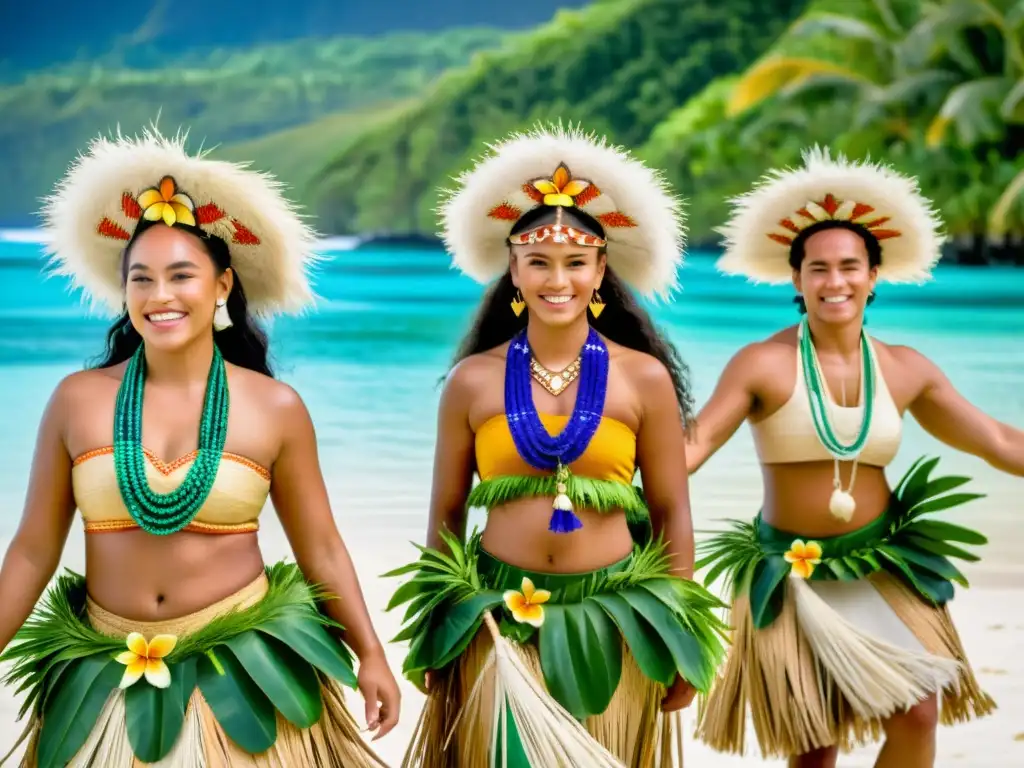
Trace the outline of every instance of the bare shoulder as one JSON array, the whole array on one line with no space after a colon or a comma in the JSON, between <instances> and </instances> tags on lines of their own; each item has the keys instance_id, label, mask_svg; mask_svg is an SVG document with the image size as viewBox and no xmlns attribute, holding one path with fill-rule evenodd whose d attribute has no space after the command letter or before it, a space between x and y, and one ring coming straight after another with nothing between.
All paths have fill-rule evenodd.
<instances>
[{"instance_id":1,"label":"bare shoulder","mask_svg":"<svg viewBox=\"0 0 1024 768\"><path fill-rule=\"evenodd\" d=\"M496 376L503 377L504 373L506 356L509 344L505 343L489 350L468 356L457 363L451 370L446 378L444 390L466 394L491 384Z\"/></svg>"},{"instance_id":2,"label":"bare shoulder","mask_svg":"<svg viewBox=\"0 0 1024 768\"><path fill-rule=\"evenodd\" d=\"M259 372L231 364L227 364L227 371L231 387L232 399L243 400L249 405L257 408L256 412L268 413L276 417L288 418L306 414L306 407L299 393L290 385Z\"/></svg>"},{"instance_id":3,"label":"bare shoulder","mask_svg":"<svg viewBox=\"0 0 1024 768\"><path fill-rule=\"evenodd\" d=\"M879 363L882 367L884 373L889 374L886 379L903 383L912 382L916 385L913 389L935 383L941 374L937 366L925 355L912 347L904 345L890 345L872 338Z\"/></svg>"},{"instance_id":4,"label":"bare shoulder","mask_svg":"<svg viewBox=\"0 0 1024 768\"><path fill-rule=\"evenodd\" d=\"M674 395L674 384L670 371L662 361L650 354L619 345L609 341L607 345L610 359L615 366L625 374L633 389L642 395L654 395L659 392L670 392Z\"/></svg>"},{"instance_id":5,"label":"bare shoulder","mask_svg":"<svg viewBox=\"0 0 1024 768\"><path fill-rule=\"evenodd\" d=\"M74 406L95 402L95 398L104 396L118 389L123 378L126 363L122 363L108 368L86 369L69 374L60 381L54 391L52 401Z\"/></svg>"},{"instance_id":6,"label":"bare shoulder","mask_svg":"<svg viewBox=\"0 0 1024 768\"><path fill-rule=\"evenodd\" d=\"M728 366L731 372L748 374L753 378L758 376L759 372L775 370L784 365L787 370L792 366L797 350L797 339L795 327L789 327L774 334L765 339L748 344L738 350L730 360Z\"/></svg>"}]
</instances>

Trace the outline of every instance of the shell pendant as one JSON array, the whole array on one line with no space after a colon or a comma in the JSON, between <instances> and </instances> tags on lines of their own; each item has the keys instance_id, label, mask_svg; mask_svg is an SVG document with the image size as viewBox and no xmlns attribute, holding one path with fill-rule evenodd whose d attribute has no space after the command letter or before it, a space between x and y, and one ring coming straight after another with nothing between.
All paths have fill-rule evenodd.
<instances>
[{"instance_id":1,"label":"shell pendant","mask_svg":"<svg viewBox=\"0 0 1024 768\"><path fill-rule=\"evenodd\" d=\"M834 517L848 523L852 518L856 508L856 502L852 495L848 492L836 487L831 495L829 503L829 511Z\"/></svg>"}]
</instances>

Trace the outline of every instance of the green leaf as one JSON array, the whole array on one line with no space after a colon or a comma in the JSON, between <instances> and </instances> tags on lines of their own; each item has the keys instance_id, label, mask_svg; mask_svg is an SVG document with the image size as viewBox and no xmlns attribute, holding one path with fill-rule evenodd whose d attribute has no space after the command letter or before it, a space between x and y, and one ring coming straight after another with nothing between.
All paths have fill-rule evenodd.
<instances>
[{"instance_id":1,"label":"green leaf","mask_svg":"<svg viewBox=\"0 0 1024 768\"><path fill-rule=\"evenodd\" d=\"M438 669L443 667L462 651L479 628L483 613L502 603L502 594L494 590L486 590L442 610L435 611L429 624L426 629L427 634L415 657L414 668Z\"/></svg>"},{"instance_id":2,"label":"green leaf","mask_svg":"<svg viewBox=\"0 0 1024 768\"><path fill-rule=\"evenodd\" d=\"M961 543L973 545L983 545L987 543L987 537L977 532L962 526L938 520L915 520L912 524L906 527L904 531L929 537L935 540L955 541Z\"/></svg>"},{"instance_id":3,"label":"green leaf","mask_svg":"<svg viewBox=\"0 0 1024 768\"><path fill-rule=\"evenodd\" d=\"M909 508L921 500L930 475L940 459L936 456L928 460L921 456L903 477L897 489L896 495L905 507Z\"/></svg>"},{"instance_id":4,"label":"green leaf","mask_svg":"<svg viewBox=\"0 0 1024 768\"><path fill-rule=\"evenodd\" d=\"M970 477L952 475L939 477L932 480L926 485L923 493L925 499L935 498L942 495L971 481Z\"/></svg>"},{"instance_id":5,"label":"green leaf","mask_svg":"<svg viewBox=\"0 0 1024 768\"><path fill-rule=\"evenodd\" d=\"M546 685L554 698L576 718L581 720L589 716L599 714L606 709L621 677L621 655L622 639L613 622L599 605L586 601L565 605L546 605L544 622L539 631L539 648L541 665Z\"/></svg>"},{"instance_id":6,"label":"green leaf","mask_svg":"<svg viewBox=\"0 0 1024 768\"><path fill-rule=\"evenodd\" d=\"M292 723L300 728L309 728L319 720L323 705L318 677L313 667L285 645L274 639L251 630L231 639L226 643L244 668L281 714Z\"/></svg>"},{"instance_id":7,"label":"green leaf","mask_svg":"<svg viewBox=\"0 0 1024 768\"><path fill-rule=\"evenodd\" d=\"M763 559L755 570L750 588L750 608L755 626L760 629L770 626L781 611L784 595L781 587L785 578L792 568L782 557L775 556Z\"/></svg>"},{"instance_id":8,"label":"green leaf","mask_svg":"<svg viewBox=\"0 0 1024 768\"><path fill-rule=\"evenodd\" d=\"M910 582L920 595L934 604L942 605L953 597L953 589L951 583L932 574L915 567L897 555L880 549L879 554Z\"/></svg>"},{"instance_id":9,"label":"green leaf","mask_svg":"<svg viewBox=\"0 0 1024 768\"><path fill-rule=\"evenodd\" d=\"M712 681L714 670L705 657L704 650L694 636L683 628L675 615L665 607L663 603L648 592L637 588L622 590L619 595L634 608L636 612L643 616L661 637L675 663L676 670L697 690L705 692L709 689Z\"/></svg>"},{"instance_id":10,"label":"green leaf","mask_svg":"<svg viewBox=\"0 0 1024 768\"><path fill-rule=\"evenodd\" d=\"M197 664L197 683L203 696L226 735L243 750L251 754L259 754L270 748L276 741L277 737L275 708L269 699L251 678L229 648L221 647L211 652L224 672L220 674L208 655L199 656Z\"/></svg>"},{"instance_id":11,"label":"green leaf","mask_svg":"<svg viewBox=\"0 0 1024 768\"><path fill-rule=\"evenodd\" d=\"M181 732L189 699L196 685L196 657L193 656L170 667L171 683L167 689L154 688L144 677L125 690L126 722L128 737L135 755L141 762L154 763L165 757L173 747Z\"/></svg>"},{"instance_id":12,"label":"green leaf","mask_svg":"<svg viewBox=\"0 0 1024 768\"><path fill-rule=\"evenodd\" d=\"M944 556L914 549L910 547L891 543L880 547L880 550L896 554L907 562L924 569L946 580L953 581L966 585L966 580L962 573Z\"/></svg>"},{"instance_id":13,"label":"green leaf","mask_svg":"<svg viewBox=\"0 0 1024 768\"><path fill-rule=\"evenodd\" d=\"M915 518L927 514L947 509L967 503L980 498L984 498L985 494L965 493L957 493L937 498L915 505L911 510L911 515Z\"/></svg>"},{"instance_id":14,"label":"green leaf","mask_svg":"<svg viewBox=\"0 0 1024 768\"><path fill-rule=\"evenodd\" d=\"M117 687L124 672L124 666L114 660L107 654L98 654L74 662L65 675L59 688L55 690L44 711L38 750L38 768L63 768L73 757L85 742L108 698Z\"/></svg>"},{"instance_id":15,"label":"green leaf","mask_svg":"<svg viewBox=\"0 0 1024 768\"><path fill-rule=\"evenodd\" d=\"M308 662L319 669L326 675L353 689L357 689L357 677L353 669L352 660L347 648L337 639L331 636L323 626L314 620L300 622L296 621L272 621L262 626L259 630L279 640Z\"/></svg>"},{"instance_id":16,"label":"green leaf","mask_svg":"<svg viewBox=\"0 0 1024 768\"><path fill-rule=\"evenodd\" d=\"M980 557L970 552L943 541L937 541L930 538L908 534L907 541L915 547L922 549L928 552L949 557L955 557L970 562L976 562L980 560Z\"/></svg>"},{"instance_id":17,"label":"green leaf","mask_svg":"<svg viewBox=\"0 0 1024 768\"><path fill-rule=\"evenodd\" d=\"M844 566L850 570L854 574L856 579L860 579L866 577L871 571L863 561L854 556L843 556L841 559Z\"/></svg>"},{"instance_id":18,"label":"green leaf","mask_svg":"<svg viewBox=\"0 0 1024 768\"><path fill-rule=\"evenodd\" d=\"M393 594L385 610L389 611L429 590L433 590L435 584L446 584L452 582L452 576L419 576L401 585Z\"/></svg>"},{"instance_id":19,"label":"green leaf","mask_svg":"<svg viewBox=\"0 0 1024 768\"><path fill-rule=\"evenodd\" d=\"M841 558L829 558L824 560L824 565L835 575L837 579L845 581L856 580L859 578L859 574L845 564Z\"/></svg>"},{"instance_id":20,"label":"green leaf","mask_svg":"<svg viewBox=\"0 0 1024 768\"><path fill-rule=\"evenodd\" d=\"M597 603L609 614L625 638L628 646L643 674L649 678L669 687L674 680L677 673L669 649L655 628L633 609L631 605L618 593L604 593L587 598Z\"/></svg>"}]
</instances>

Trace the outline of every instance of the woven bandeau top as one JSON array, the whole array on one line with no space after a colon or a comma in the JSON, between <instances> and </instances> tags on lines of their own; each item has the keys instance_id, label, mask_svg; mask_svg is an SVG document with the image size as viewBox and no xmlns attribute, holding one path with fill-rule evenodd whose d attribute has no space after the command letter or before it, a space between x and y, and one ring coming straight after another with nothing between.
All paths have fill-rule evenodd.
<instances>
[{"instance_id":1,"label":"woven bandeau top","mask_svg":"<svg viewBox=\"0 0 1024 768\"><path fill-rule=\"evenodd\" d=\"M750 425L760 462L766 464L831 461L833 457L822 444L815 429L805 382L801 356L797 354L796 382L793 393L784 405L762 421ZM872 342L869 347L876 374L876 388L869 436L857 460L861 464L879 467L886 467L897 454L902 438L902 419L879 367ZM851 407L838 406L829 389L825 377L821 375L828 417L841 441L847 445L855 439L862 421L863 402Z\"/></svg>"},{"instance_id":2,"label":"woven bandeau top","mask_svg":"<svg viewBox=\"0 0 1024 768\"><path fill-rule=\"evenodd\" d=\"M193 520L184 530L203 533L220 534L252 532L258 530L258 518L268 498L271 478L270 471L248 458L224 452L211 491ZM115 471L112 446L86 452L73 461L72 482L74 497L83 519L86 533L128 530L138 527L130 515L121 497ZM163 494L171 492L183 482L197 455L195 451L168 464L146 449L146 478L153 491Z\"/></svg>"},{"instance_id":3,"label":"woven bandeau top","mask_svg":"<svg viewBox=\"0 0 1024 768\"><path fill-rule=\"evenodd\" d=\"M568 466L573 475L598 480L606 480L630 484L636 472L636 436L626 423L607 417L603 417L584 454ZM529 476L550 475L551 473L531 467L519 454L510 431L505 414L501 413L489 419L480 426L475 435L475 451L477 471L482 481L504 476ZM540 413L539 418L550 435L556 435L568 424L569 416Z\"/></svg>"}]
</instances>

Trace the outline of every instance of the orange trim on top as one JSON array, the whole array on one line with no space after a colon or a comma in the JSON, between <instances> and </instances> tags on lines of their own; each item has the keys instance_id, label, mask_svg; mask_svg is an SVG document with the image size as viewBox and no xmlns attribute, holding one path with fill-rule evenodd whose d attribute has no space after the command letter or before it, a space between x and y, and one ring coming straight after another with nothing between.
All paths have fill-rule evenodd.
<instances>
[{"instance_id":1,"label":"orange trim on top","mask_svg":"<svg viewBox=\"0 0 1024 768\"><path fill-rule=\"evenodd\" d=\"M216 535L257 532L259 528L258 521L235 524L217 524L192 521L182 531ZM84 521L84 527L85 533L98 533L115 532L138 529L138 525L134 520L128 519L120 520L98 521Z\"/></svg>"},{"instance_id":2,"label":"orange trim on top","mask_svg":"<svg viewBox=\"0 0 1024 768\"><path fill-rule=\"evenodd\" d=\"M198 450L194 450L189 453L170 462L165 462L148 449L143 447L144 454L153 466L164 475L168 476L181 467L193 461L198 454ZM271 481L271 474L269 470L256 462L246 457L228 452L222 452L222 458L241 464L251 469L267 481ZM113 454L114 446L106 446L85 452L73 460L73 467L98 456Z\"/></svg>"}]
</instances>

